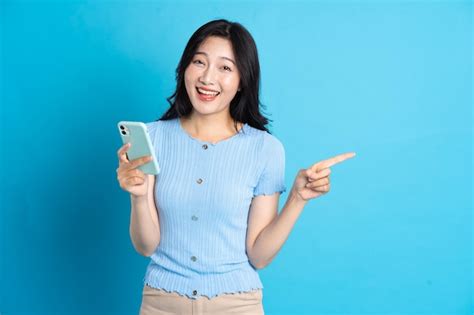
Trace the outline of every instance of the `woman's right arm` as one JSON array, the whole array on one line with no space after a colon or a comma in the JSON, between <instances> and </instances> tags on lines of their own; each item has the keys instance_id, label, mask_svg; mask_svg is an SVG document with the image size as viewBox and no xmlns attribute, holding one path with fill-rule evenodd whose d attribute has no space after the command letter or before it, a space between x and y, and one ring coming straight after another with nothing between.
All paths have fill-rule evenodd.
<instances>
[{"instance_id":1,"label":"woman's right arm","mask_svg":"<svg viewBox=\"0 0 474 315\"><path fill-rule=\"evenodd\" d=\"M130 193L131 201L130 234L133 245L137 252L147 257L151 256L157 247L160 241L160 232L158 214L154 198L155 175L144 175L148 177L148 181L147 194L142 196L136 196Z\"/></svg>"},{"instance_id":2,"label":"woman's right arm","mask_svg":"<svg viewBox=\"0 0 474 315\"><path fill-rule=\"evenodd\" d=\"M129 143L123 145L118 151L119 166L117 169L117 178L122 189L130 193L131 203L131 214L129 231L132 243L137 252L145 256L151 256L157 247L160 241L160 232L158 214L154 198L155 176L143 173L138 167L151 161L151 156L142 157L129 161L126 153L131 144Z\"/></svg>"}]
</instances>

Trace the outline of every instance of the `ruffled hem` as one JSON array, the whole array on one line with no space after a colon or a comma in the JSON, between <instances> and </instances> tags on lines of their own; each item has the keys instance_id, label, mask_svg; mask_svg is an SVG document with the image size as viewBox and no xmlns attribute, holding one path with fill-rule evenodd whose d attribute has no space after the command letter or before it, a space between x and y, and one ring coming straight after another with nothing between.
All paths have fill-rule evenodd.
<instances>
[{"instance_id":1,"label":"ruffled hem","mask_svg":"<svg viewBox=\"0 0 474 315\"><path fill-rule=\"evenodd\" d=\"M200 297L205 297L209 299L209 300L216 297L228 294L232 295L245 293L256 292L263 289L263 288L258 287L252 288L249 290L242 290L230 292L223 292L209 296L207 295L203 295L191 296L185 293L182 293L176 290L168 290L164 288L160 287L155 287L149 284L150 283L146 283L144 284L154 289L165 291L167 293L175 293L183 297L186 297L192 299L196 299Z\"/></svg>"},{"instance_id":2,"label":"ruffled hem","mask_svg":"<svg viewBox=\"0 0 474 315\"><path fill-rule=\"evenodd\" d=\"M287 190L286 186L281 186L277 188L265 188L261 190L257 191L253 193L253 197L261 195L265 195L267 196L272 195L278 192L279 192L281 196L283 193L287 191Z\"/></svg>"},{"instance_id":3,"label":"ruffled hem","mask_svg":"<svg viewBox=\"0 0 474 315\"><path fill-rule=\"evenodd\" d=\"M235 294L253 291L257 289L263 289L263 285L256 270L251 265L248 260L239 267L233 267L236 269L226 272L221 272L217 273L210 271L203 274L197 274L187 270L170 270L153 261L153 256L148 266L144 277L142 283L154 288L160 289L169 293L176 292L178 295L187 297L191 299L197 299L202 296L208 299L214 298L222 294ZM192 293L196 290L196 295ZM181 271L187 272L182 274Z\"/></svg>"}]
</instances>

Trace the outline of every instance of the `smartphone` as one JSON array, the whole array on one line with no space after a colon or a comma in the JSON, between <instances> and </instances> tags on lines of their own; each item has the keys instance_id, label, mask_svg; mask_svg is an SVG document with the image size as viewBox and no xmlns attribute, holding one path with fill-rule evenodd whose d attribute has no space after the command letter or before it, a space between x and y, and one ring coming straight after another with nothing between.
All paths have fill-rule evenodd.
<instances>
[{"instance_id":1,"label":"smartphone","mask_svg":"<svg viewBox=\"0 0 474 315\"><path fill-rule=\"evenodd\" d=\"M150 139L146 126L143 122L127 121L121 121L117 124L123 144L130 143L132 144L126 153L128 159L131 160L145 156L151 155L153 159L147 163L139 166L138 168L146 174L154 175L158 175L160 171L160 168L157 161L154 148Z\"/></svg>"}]
</instances>

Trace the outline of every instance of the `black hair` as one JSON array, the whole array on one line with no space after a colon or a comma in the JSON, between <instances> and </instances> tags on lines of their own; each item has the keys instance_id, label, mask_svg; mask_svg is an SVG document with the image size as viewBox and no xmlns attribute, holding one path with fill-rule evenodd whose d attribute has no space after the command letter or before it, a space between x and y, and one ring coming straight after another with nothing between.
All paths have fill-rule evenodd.
<instances>
[{"instance_id":1,"label":"black hair","mask_svg":"<svg viewBox=\"0 0 474 315\"><path fill-rule=\"evenodd\" d=\"M239 23L230 21L223 19L219 19L208 22L197 29L188 41L176 70L176 81L177 85L174 94L167 98L170 108L157 120L168 120L180 117L186 117L191 113L193 108L186 90L184 79L184 74L186 69L192 60L200 44L209 36L216 36L230 40L236 61L236 65L240 74L240 89L230 103L229 111L237 132L237 121L246 123L254 128L270 132L265 126L272 120L265 117L260 113L259 106L266 107L259 101L260 73L260 68L257 49L254 39L246 28Z\"/></svg>"}]
</instances>

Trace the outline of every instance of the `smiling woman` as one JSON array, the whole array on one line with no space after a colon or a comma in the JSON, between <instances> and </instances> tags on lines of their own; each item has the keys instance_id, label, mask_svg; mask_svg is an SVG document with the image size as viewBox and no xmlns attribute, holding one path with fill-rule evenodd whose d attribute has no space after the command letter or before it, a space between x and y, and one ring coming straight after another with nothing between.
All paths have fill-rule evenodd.
<instances>
[{"instance_id":1,"label":"smiling woman","mask_svg":"<svg viewBox=\"0 0 474 315\"><path fill-rule=\"evenodd\" d=\"M300 171L282 211L278 214L279 196L287 190L284 182L285 166L285 151L281 142L266 129L267 119L260 112L259 89L260 69L256 45L251 35L241 24L218 19L202 26L190 37L176 71L177 88L174 94L167 99L171 106L160 119L146 124L162 172L156 176L149 175L137 185L147 194L132 197L131 237L139 252L151 258L145 275L140 315L163 314L263 314L263 285L256 270L266 267L282 247L307 200L326 193L329 188L329 167L351 156L342 155ZM127 176L143 177L142 173L128 166L123 157L125 148L118 152L124 161L119 170L119 176L124 182Z\"/></svg>"},{"instance_id":2,"label":"smiling woman","mask_svg":"<svg viewBox=\"0 0 474 315\"><path fill-rule=\"evenodd\" d=\"M260 261L249 257L255 238L276 213L279 195L286 190L284 183L284 150L280 141L270 134L265 126L269 122L260 112L259 89L260 69L255 42L249 32L241 24L216 19L200 27L189 39L176 71L177 86L174 94L167 99L171 107L159 120L147 124L161 169L160 175L149 181L153 188L148 200L155 200L153 217L158 218L160 240L157 245L149 235L154 251L146 254L151 257L144 280L143 296L140 314L190 313L192 308L195 314L225 314L232 311L241 314L263 314L263 286L255 269L264 267ZM248 225L251 204L259 196L271 200L267 209L258 209L262 214L253 218L262 222L250 222L252 229Z\"/></svg>"},{"instance_id":3,"label":"smiling woman","mask_svg":"<svg viewBox=\"0 0 474 315\"><path fill-rule=\"evenodd\" d=\"M233 23L226 20L214 20L200 27L191 37L186 46L176 71L177 86L175 93L168 98L171 108L159 119L166 120L180 117L186 130L203 138L215 138L220 135L224 137L239 131L239 124L247 123L251 126L260 130L270 132L265 126L270 121L260 113L259 87L260 83L260 67L256 45L249 31L238 23Z\"/></svg>"}]
</instances>

